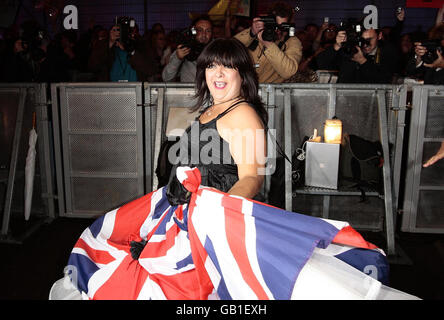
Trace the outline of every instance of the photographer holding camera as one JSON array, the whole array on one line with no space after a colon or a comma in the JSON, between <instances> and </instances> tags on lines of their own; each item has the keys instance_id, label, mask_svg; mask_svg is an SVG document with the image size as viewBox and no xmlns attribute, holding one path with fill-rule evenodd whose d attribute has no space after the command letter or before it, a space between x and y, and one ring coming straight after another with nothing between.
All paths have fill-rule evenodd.
<instances>
[{"instance_id":1,"label":"photographer holding camera","mask_svg":"<svg viewBox=\"0 0 444 320\"><path fill-rule=\"evenodd\" d=\"M424 84L444 84L444 24L433 27L429 34L429 39L421 42L415 42L415 57L408 63L406 72L408 76L424 80Z\"/></svg>"},{"instance_id":2,"label":"photographer holding camera","mask_svg":"<svg viewBox=\"0 0 444 320\"><path fill-rule=\"evenodd\" d=\"M276 2L269 10L269 16L265 17L254 17L251 27L234 36L239 40L248 48L255 64L260 83L281 83L288 79L297 72L302 56L302 46L300 40L292 34L295 28L288 24L293 16L293 8L285 2Z\"/></svg>"},{"instance_id":3,"label":"photographer holding camera","mask_svg":"<svg viewBox=\"0 0 444 320\"><path fill-rule=\"evenodd\" d=\"M99 40L93 48L89 58L88 67L91 72L94 73L96 81L150 81L155 75L152 58L148 55L146 51L134 20L127 17L120 17L109 31L109 39Z\"/></svg>"},{"instance_id":4,"label":"photographer holding camera","mask_svg":"<svg viewBox=\"0 0 444 320\"><path fill-rule=\"evenodd\" d=\"M162 79L166 82L172 82L179 78L180 82L195 82L196 68L196 62L197 58L204 48L213 38L213 28L212 23L209 17L205 15L203 15L193 21L191 29L186 31L186 34L182 33L180 38L177 40L178 44L177 48L171 55L168 63L164 68L162 72Z\"/></svg>"},{"instance_id":5,"label":"photographer holding camera","mask_svg":"<svg viewBox=\"0 0 444 320\"><path fill-rule=\"evenodd\" d=\"M381 31L373 29L366 30L359 24L354 24L349 22L342 26L337 33L335 44L319 54L316 58L318 69L339 71L338 79L338 83L392 83L392 78L396 71L397 63L398 59L396 47L390 43L383 41Z\"/></svg>"}]
</instances>

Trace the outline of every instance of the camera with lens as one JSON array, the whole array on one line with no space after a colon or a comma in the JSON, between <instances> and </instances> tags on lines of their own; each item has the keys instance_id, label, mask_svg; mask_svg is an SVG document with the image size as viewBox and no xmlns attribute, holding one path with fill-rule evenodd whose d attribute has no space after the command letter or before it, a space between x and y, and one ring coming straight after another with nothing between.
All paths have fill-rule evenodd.
<instances>
[{"instance_id":1,"label":"camera with lens","mask_svg":"<svg viewBox=\"0 0 444 320\"><path fill-rule=\"evenodd\" d=\"M120 31L120 37L118 40L123 46L126 52L133 52L135 49L135 40L133 35L134 35L136 27L136 24L134 19L129 17L124 16L122 17L116 18L116 22L115 25L119 27Z\"/></svg>"},{"instance_id":2,"label":"camera with lens","mask_svg":"<svg viewBox=\"0 0 444 320\"><path fill-rule=\"evenodd\" d=\"M350 58L358 52L357 47L363 48L365 46L370 46L370 40L363 38L362 34L364 30L363 26L359 23L352 20L350 20L345 22L341 22L338 31L345 31L346 33L347 40L341 44L341 50L345 56Z\"/></svg>"},{"instance_id":3,"label":"camera with lens","mask_svg":"<svg viewBox=\"0 0 444 320\"><path fill-rule=\"evenodd\" d=\"M285 23L277 24L275 15L270 15L262 17L261 16L261 21L264 23L264 27L262 35L262 40L267 41L273 42L277 40L277 31L280 30L283 32L288 32L290 37L293 37L295 34L295 25L290 23Z\"/></svg>"},{"instance_id":4,"label":"camera with lens","mask_svg":"<svg viewBox=\"0 0 444 320\"><path fill-rule=\"evenodd\" d=\"M428 41L421 42L421 46L425 47L427 49L426 53L422 56L422 61L425 63L429 64L433 63L437 58L438 60L438 56L436 52L437 50L441 53L443 53L444 49L441 45L441 41L439 40L426 40Z\"/></svg>"},{"instance_id":5,"label":"camera with lens","mask_svg":"<svg viewBox=\"0 0 444 320\"><path fill-rule=\"evenodd\" d=\"M190 53L184 57L189 61L195 61L199 56L205 47L205 44L201 43L198 41L196 39L197 32L194 26L190 28L188 28L179 33L176 39L177 44L190 49Z\"/></svg>"}]
</instances>

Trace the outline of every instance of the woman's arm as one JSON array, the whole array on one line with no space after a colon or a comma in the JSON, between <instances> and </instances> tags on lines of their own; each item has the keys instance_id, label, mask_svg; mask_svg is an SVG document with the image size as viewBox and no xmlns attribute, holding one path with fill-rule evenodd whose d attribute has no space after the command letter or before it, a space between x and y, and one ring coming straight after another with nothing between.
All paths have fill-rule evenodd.
<instances>
[{"instance_id":1,"label":"woman's arm","mask_svg":"<svg viewBox=\"0 0 444 320\"><path fill-rule=\"evenodd\" d=\"M231 154L237 166L239 179L228 192L233 195L237 195L248 198L253 198L259 191L263 184L264 178L266 155L266 134L262 123L259 117L253 108L247 104L241 104L218 121L217 125L218 131L222 138L228 142Z\"/></svg>"},{"instance_id":2,"label":"woman's arm","mask_svg":"<svg viewBox=\"0 0 444 320\"><path fill-rule=\"evenodd\" d=\"M325 30L328 29L329 25L329 23L328 22L324 22L319 29L317 35L312 44L312 48L313 52L315 52L320 48L320 44L322 39L322 36Z\"/></svg>"},{"instance_id":3,"label":"woman's arm","mask_svg":"<svg viewBox=\"0 0 444 320\"><path fill-rule=\"evenodd\" d=\"M440 24L444 22L444 3L441 8L438 10L435 22L435 26L439 26Z\"/></svg>"},{"instance_id":4,"label":"woman's arm","mask_svg":"<svg viewBox=\"0 0 444 320\"><path fill-rule=\"evenodd\" d=\"M444 158L444 141L443 141L440 148L437 152L436 154L426 161L423 165L423 167L428 167L435 163L439 160Z\"/></svg>"}]
</instances>

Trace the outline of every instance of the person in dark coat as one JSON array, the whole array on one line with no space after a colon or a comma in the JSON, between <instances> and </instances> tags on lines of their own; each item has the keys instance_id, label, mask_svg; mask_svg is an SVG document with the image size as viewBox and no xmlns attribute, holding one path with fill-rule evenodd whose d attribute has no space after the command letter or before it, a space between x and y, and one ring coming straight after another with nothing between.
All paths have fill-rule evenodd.
<instances>
[{"instance_id":1,"label":"person in dark coat","mask_svg":"<svg viewBox=\"0 0 444 320\"><path fill-rule=\"evenodd\" d=\"M415 42L415 54L409 62L406 69L407 75L414 78L424 80L424 84L439 85L443 85L444 83L444 23L443 23L432 28L430 32L427 40Z\"/></svg>"},{"instance_id":2,"label":"person in dark coat","mask_svg":"<svg viewBox=\"0 0 444 320\"><path fill-rule=\"evenodd\" d=\"M338 81L340 83L392 83L392 78L396 70L398 63L398 54L395 46L388 42L382 41L382 35L380 31L373 29L369 29L362 32L362 37L368 41L368 44L361 45L363 47L356 46L356 54L348 55L343 48L343 42L347 42L347 35L345 31L339 31L336 37L336 43L321 53L316 58L318 69L329 70L339 70Z\"/></svg>"},{"instance_id":3,"label":"person in dark coat","mask_svg":"<svg viewBox=\"0 0 444 320\"><path fill-rule=\"evenodd\" d=\"M142 40L134 36L135 46L132 50L127 50L120 41L120 30L118 25L111 27L109 38L97 41L92 50L88 63L88 70L93 73L95 81L150 81L151 77L155 75L154 63L152 57L148 56L147 51Z\"/></svg>"}]
</instances>

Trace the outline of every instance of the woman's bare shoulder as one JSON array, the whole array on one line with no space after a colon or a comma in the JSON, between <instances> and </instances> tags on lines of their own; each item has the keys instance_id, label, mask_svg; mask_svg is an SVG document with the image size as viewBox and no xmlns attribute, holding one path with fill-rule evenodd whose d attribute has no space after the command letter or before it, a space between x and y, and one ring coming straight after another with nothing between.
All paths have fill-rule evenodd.
<instances>
[{"instance_id":1,"label":"woman's bare shoulder","mask_svg":"<svg viewBox=\"0 0 444 320\"><path fill-rule=\"evenodd\" d=\"M222 126L237 129L247 129L249 128L254 129L263 128L262 122L256 111L254 107L246 102L242 102L232 110L226 114L221 120L220 118Z\"/></svg>"}]
</instances>

